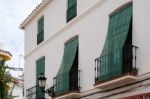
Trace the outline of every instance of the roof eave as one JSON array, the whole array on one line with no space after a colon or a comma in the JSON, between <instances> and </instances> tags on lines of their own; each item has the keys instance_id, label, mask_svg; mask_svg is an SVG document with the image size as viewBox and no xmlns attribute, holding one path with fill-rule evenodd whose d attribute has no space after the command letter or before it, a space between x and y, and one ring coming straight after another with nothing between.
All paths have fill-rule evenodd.
<instances>
[{"instance_id":1,"label":"roof eave","mask_svg":"<svg viewBox=\"0 0 150 99\"><path fill-rule=\"evenodd\" d=\"M21 29L25 29L25 26L38 14L45 6L46 8L46 4L47 6L49 2L53 0L44 0L39 4L37 5L35 9L31 12L25 20L21 23L19 28Z\"/></svg>"}]
</instances>

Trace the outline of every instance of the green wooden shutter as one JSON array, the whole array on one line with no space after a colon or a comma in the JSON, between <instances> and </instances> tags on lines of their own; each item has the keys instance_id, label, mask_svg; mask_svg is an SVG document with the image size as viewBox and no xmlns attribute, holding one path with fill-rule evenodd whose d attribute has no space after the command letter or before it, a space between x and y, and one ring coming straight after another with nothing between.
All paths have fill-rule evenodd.
<instances>
[{"instance_id":1,"label":"green wooden shutter","mask_svg":"<svg viewBox=\"0 0 150 99\"><path fill-rule=\"evenodd\" d=\"M44 17L41 17L38 21L38 34L44 31Z\"/></svg>"},{"instance_id":2,"label":"green wooden shutter","mask_svg":"<svg viewBox=\"0 0 150 99\"><path fill-rule=\"evenodd\" d=\"M38 27L37 40L37 44L41 43L44 39L44 17L41 17L38 21Z\"/></svg>"},{"instance_id":3,"label":"green wooden shutter","mask_svg":"<svg viewBox=\"0 0 150 99\"><path fill-rule=\"evenodd\" d=\"M36 85L37 83L36 92L36 99L45 99L45 95L46 94L42 93L41 89L38 85L38 78L41 73L43 73L44 76L45 74L45 57L44 57L40 58L40 59L36 61Z\"/></svg>"},{"instance_id":4,"label":"green wooden shutter","mask_svg":"<svg viewBox=\"0 0 150 99\"><path fill-rule=\"evenodd\" d=\"M123 8L119 11L110 16L108 32L106 39L105 44L102 51L100 58L100 62L99 67L100 71L99 76L99 80L105 80L113 77L118 76L122 74L122 63L123 63L122 59L123 51L123 47L125 43L128 33L131 21L132 15L132 4L129 5Z\"/></svg>"},{"instance_id":5,"label":"green wooden shutter","mask_svg":"<svg viewBox=\"0 0 150 99\"><path fill-rule=\"evenodd\" d=\"M77 0L68 0L68 4L67 15L67 22L68 22L72 19L77 15Z\"/></svg>"},{"instance_id":6,"label":"green wooden shutter","mask_svg":"<svg viewBox=\"0 0 150 99\"><path fill-rule=\"evenodd\" d=\"M63 58L61 65L56 77L56 83L55 90L55 94L58 95L69 91L69 73L73 64L74 60L75 60L75 56L77 52L78 44L78 37L76 37L66 43L65 46Z\"/></svg>"},{"instance_id":7,"label":"green wooden shutter","mask_svg":"<svg viewBox=\"0 0 150 99\"><path fill-rule=\"evenodd\" d=\"M68 8L70 8L74 5L76 4L77 0L68 0Z\"/></svg>"}]
</instances>

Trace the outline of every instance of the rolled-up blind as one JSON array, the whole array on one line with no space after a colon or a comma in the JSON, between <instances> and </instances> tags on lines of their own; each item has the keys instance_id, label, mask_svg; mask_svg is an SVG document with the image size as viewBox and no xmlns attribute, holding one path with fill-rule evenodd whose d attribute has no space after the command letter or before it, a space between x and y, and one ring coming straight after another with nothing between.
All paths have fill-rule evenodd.
<instances>
[{"instance_id":1,"label":"rolled-up blind","mask_svg":"<svg viewBox=\"0 0 150 99\"><path fill-rule=\"evenodd\" d=\"M100 68L99 76L99 80L105 80L116 76L121 75L122 71L122 65L123 61L122 59L123 51L123 47L126 41L129 30L130 24L131 26L132 10L132 4L130 4L125 7L121 9L115 13L110 16L109 25L108 31L104 46L101 54L100 59L99 70Z\"/></svg>"},{"instance_id":2,"label":"rolled-up blind","mask_svg":"<svg viewBox=\"0 0 150 99\"><path fill-rule=\"evenodd\" d=\"M78 37L74 37L74 38L65 43L65 46L64 53L61 65L56 77L55 93L57 95L64 93L69 91L69 74L72 66L75 59L76 53L77 53L78 43Z\"/></svg>"}]
</instances>

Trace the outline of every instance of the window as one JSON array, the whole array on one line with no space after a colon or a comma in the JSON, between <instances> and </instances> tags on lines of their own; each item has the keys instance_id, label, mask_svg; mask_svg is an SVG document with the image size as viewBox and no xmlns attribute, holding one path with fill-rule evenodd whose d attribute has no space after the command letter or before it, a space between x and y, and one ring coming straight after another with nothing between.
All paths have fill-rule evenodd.
<instances>
[{"instance_id":1,"label":"window","mask_svg":"<svg viewBox=\"0 0 150 99\"><path fill-rule=\"evenodd\" d=\"M41 43L44 39L44 16L42 16L38 21L38 27L37 40L37 45Z\"/></svg>"},{"instance_id":2,"label":"window","mask_svg":"<svg viewBox=\"0 0 150 99\"><path fill-rule=\"evenodd\" d=\"M68 0L68 4L67 15L67 22L68 22L75 17L76 17L77 13L77 0Z\"/></svg>"},{"instance_id":3,"label":"window","mask_svg":"<svg viewBox=\"0 0 150 99\"><path fill-rule=\"evenodd\" d=\"M59 95L63 94L67 92L76 90L77 92L78 88L78 37L74 37L74 38L65 43L65 46L64 53L61 65L56 77L55 78L56 82L55 80L56 83L54 87L54 91L56 96Z\"/></svg>"},{"instance_id":4,"label":"window","mask_svg":"<svg viewBox=\"0 0 150 99\"><path fill-rule=\"evenodd\" d=\"M36 86L37 84L36 89L36 99L45 99L45 95L46 94L42 93L41 89L38 85L38 78L41 73L44 75L45 75L45 57L43 57L39 59L36 61Z\"/></svg>"},{"instance_id":5,"label":"window","mask_svg":"<svg viewBox=\"0 0 150 99\"><path fill-rule=\"evenodd\" d=\"M128 4L128 5L122 8L118 11L110 15L109 26L107 35L103 49L100 57L99 60L100 63L98 65L99 70L98 77L99 75L98 80L101 81L111 79L111 78L116 77L122 75L122 74L131 71L126 69L131 69L132 71L132 57L131 59L132 53L132 4ZM128 67L129 66L131 67Z\"/></svg>"}]
</instances>

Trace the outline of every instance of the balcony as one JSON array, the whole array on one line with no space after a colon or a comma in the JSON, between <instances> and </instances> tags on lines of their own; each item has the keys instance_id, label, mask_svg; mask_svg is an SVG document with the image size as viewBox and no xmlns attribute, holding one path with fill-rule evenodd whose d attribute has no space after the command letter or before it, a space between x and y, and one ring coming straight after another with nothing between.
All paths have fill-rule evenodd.
<instances>
[{"instance_id":1,"label":"balcony","mask_svg":"<svg viewBox=\"0 0 150 99\"><path fill-rule=\"evenodd\" d=\"M29 99L36 99L36 86L35 86L33 87L32 87L26 90L26 98Z\"/></svg>"},{"instance_id":2,"label":"balcony","mask_svg":"<svg viewBox=\"0 0 150 99\"><path fill-rule=\"evenodd\" d=\"M56 76L54 79L54 92L53 99L69 99L74 98L80 95L80 70L75 72L74 71L73 75L69 75L69 85L68 85L65 84L65 86L68 86L69 89L67 91L63 89L59 90L59 92L55 90L58 90L58 86L60 88L64 87L64 84L65 82L61 82L60 84L58 83L56 83L58 79L57 78Z\"/></svg>"},{"instance_id":3,"label":"balcony","mask_svg":"<svg viewBox=\"0 0 150 99\"><path fill-rule=\"evenodd\" d=\"M37 91L37 87L39 90L39 86L35 86L33 87L32 87L26 90L26 99L45 99L45 98L42 94L41 96L41 91ZM37 96L38 96L38 97L37 98Z\"/></svg>"},{"instance_id":4,"label":"balcony","mask_svg":"<svg viewBox=\"0 0 150 99\"><path fill-rule=\"evenodd\" d=\"M105 55L104 57L97 58L95 61L95 88L104 89L108 89L123 85L128 83L136 81L137 79L138 70L136 66L136 53L137 47L132 45L128 45L124 46L122 50L119 52L121 52L120 56L122 57L117 60L116 61L120 60L121 62L117 68L116 66L118 65L111 66L111 65L112 62L110 62L109 61L115 61L114 60L112 56L110 59L107 58L107 62L106 64L106 60L104 60ZM106 66L108 65L108 61L109 62L110 66ZM102 61L105 61L105 65L104 62ZM112 53L110 54L112 55Z\"/></svg>"}]
</instances>

